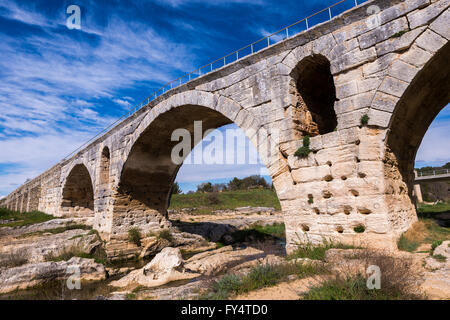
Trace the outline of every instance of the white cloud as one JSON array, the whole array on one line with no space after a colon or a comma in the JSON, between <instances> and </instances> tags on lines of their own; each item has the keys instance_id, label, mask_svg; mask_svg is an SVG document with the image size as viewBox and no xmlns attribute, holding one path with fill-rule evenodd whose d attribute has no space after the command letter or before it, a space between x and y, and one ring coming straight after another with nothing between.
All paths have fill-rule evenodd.
<instances>
[{"instance_id":1,"label":"white cloud","mask_svg":"<svg viewBox=\"0 0 450 320\"><path fill-rule=\"evenodd\" d=\"M442 121L438 121L432 124L425 135L419 148L416 158L416 162L450 162L450 139L449 135L450 129L450 119ZM450 110L450 107L445 108Z\"/></svg>"}]
</instances>

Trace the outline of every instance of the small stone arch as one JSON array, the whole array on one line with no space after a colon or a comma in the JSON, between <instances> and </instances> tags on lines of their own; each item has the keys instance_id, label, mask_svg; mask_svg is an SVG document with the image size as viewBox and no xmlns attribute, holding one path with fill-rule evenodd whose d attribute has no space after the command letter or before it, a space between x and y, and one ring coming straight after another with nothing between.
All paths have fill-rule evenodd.
<instances>
[{"instance_id":1,"label":"small stone arch","mask_svg":"<svg viewBox=\"0 0 450 320\"><path fill-rule=\"evenodd\" d=\"M113 237L122 237L132 227L139 227L143 233L154 231L166 226L168 222L166 219L168 202L172 185L181 164L175 164L171 159L171 151L178 141L170 141L173 130L181 128L191 132L191 149L202 140L203 134L208 130L217 128L227 124L234 123L242 129L252 143L258 147L258 135L265 132L251 113L232 100L228 98L201 91L189 91L182 93L176 94L154 107L144 118L136 129L125 150L126 160L121 168L117 188L114 195L113 214ZM194 123L197 119L202 121L202 127L201 138L195 137L194 130ZM268 167L279 168L270 156L261 157ZM266 142L271 139L270 135L264 137Z\"/></svg>"},{"instance_id":2,"label":"small stone arch","mask_svg":"<svg viewBox=\"0 0 450 320\"><path fill-rule=\"evenodd\" d=\"M91 216L94 212L94 191L91 176L87 168L84 164L80 163L73 166L65 181L62 192L61 211L63 215L76 216Z\"/></svg>"},{"instance_id":3,"label":"small stone arch","mask_svg":"<svg viewBox=\"0 0 450 320\"><path fill-rule=\"evenodd\" d=\"M292 113L294 133L297 136L314 136L326 134L334 131L338 125L334 104L337 100L336 95L336 89L333 76L331 72L331 63L323 54L312 54L299 61L291 73L290 92L292 99L293 110Z\"/></svg>"},{"instance_id":4,"label":"small stone arch","mask_svg":"<svg viewBox=\"0 0 450 320\"><path fill-rule=\"evenodd\" d=\"M105 188L106 188L110 181L110 151L109 149L106 145L102 150L100 155L99 182L100 187Z\"/></svg>"}]
</instances>

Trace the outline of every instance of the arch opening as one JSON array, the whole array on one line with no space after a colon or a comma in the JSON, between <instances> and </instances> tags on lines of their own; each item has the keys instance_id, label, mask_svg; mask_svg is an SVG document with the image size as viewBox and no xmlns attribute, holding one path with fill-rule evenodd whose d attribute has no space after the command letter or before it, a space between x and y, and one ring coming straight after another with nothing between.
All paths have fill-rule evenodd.
<instances>
[{"instance_id":1,"label":"arch opening","mask_svg":"<svg viewBox=\"0 0 450 320\"><path fill-rule=\"evenodd\" d=\"M194 233L195 225L190 228L183 224L179 224L179 219L169 220L168 209L171 201L174 183L181 167L185 164L192 164L198 169L204 168L201 172L201 181L196 180L196 187L204 182L212 182L216 188L219 183L209 176L208 170L225 170L225 165L230 171L230 163L218 164L213 165L214 169L205 168L209 163L202 157L198 164L197 153L191 154L194 147L203 145L203 137L216 140L216 135L211 131L234 123L221 113L207 107L195 105L184 105L172 109L161 114L148 125L131 148L126 162L123 167L117 192L114 196L113 215L113 221L111 237L117 239L123 239L131 228L138 228L142 235L155 234L172 227L183 232ZM219 191L213 188L209 191L199 191L198 195L211 203L215 202ZM178 153L181 141L188 141L189 148L184 149L182 153ZM173 162L173 153L181 156L177 162ZM179 129L185 133L182 139L174 132L180 132ZM237 154L232 165L240 164ZM233 143L239 144L239 137L233 137ZM223 160L227 159L225 146L223 150ZM262 166L259 158L254 160L257 165ZM208 222L208 228L214 227L214 223ZM245 162L251 158L248 153ZM230 127L221 129L229 131ZM241 130L243 136L247 138L245 133ZM235 176L230 176L230 181ZM191 220L187 224L192 225ZM190 160L185 161L188 156ZM191 189L193 193L196 189ZM261 207L265 205L257 205Z\"/></svg>"},{"instance_id":2,"label":"arch opening","mask_svg":"<svg viewBox=\"0 0 450 320\"><path fill-rule=\"evenodd\" d=\"M110 174L109 170L110 166L110 152L108 147L104 147L101 154L100 165L100 185L103 186L109 184Z\"/></svg>"},{"instance_id":3,"label":"arch opening","mask_svg":"<svg viewBox=\"0 0 450 320\"><path fill-rule=\"evenodd\" d=\"M134 144L122 169L121 178L114 203L114 229L113 234L126 234L129 228L139 225L142 232L147 233L153 230L158 230L168 226L167 211L172 186L178 171L182 163L175 163L172 159L172 151L175 145L179 144L179 140L171 141L172 133L178 129L184 129L189 135L191 149L202 140L204 133L208 130L217 128L233 122L222 114L209 108L195 105L184 105L168 111L158 116L142 133L139 138ZM201 121L201 134L195 134L195 121ZM189 154L182 154L183 158Z\"/></svg>"},{"instance_id":4,"label":"arch opening","mask_svg":"<svg viewBox=\"0 0 450 320\"><path fill-rule=\"evenodd\" d=\"M85 216L92 215L94 211L94 195L91 177L86 167L82 164L77 164L72 169L69 175L67 176L62 195L61 210L64 215L77 216Z\"/></svg>"},{"instance_id":5,"label":"arch opening","mask_svg":"<svg viewBox=\"0 0 450 320\"><path fill-rule=\"evenodd\" d=\"M415 206L415 199L413 194L415 177L414 166L418 149L429 127L441 110L450 103L450 69L447 62L450 58L450 44L446 45L438 51L414 78L398 103L392 118L386 140L386 146L384 162L384 171L386 182L386 191L388 203L392 210L390 219L393 223L394 229L401 232L406 230L417 218Z\"/></svg>"},{"instance_id":6,"label":"arch opening","mask_svg":"<svg viewBox=\"0 0 450 320\"><path fill-rule=\"evenodd\" d=\"M336 114L334 108L334 104L337 100L334 79L331 73L331 66L329 60L325 57L321 55L312 55L300 61L291 74L293 80L291 83L291 94L293 97L293 117L294 127L297 133L301 136L314 136L321 135L332 132L336 129L338 123Z\"/></svg>"}]
</instances>

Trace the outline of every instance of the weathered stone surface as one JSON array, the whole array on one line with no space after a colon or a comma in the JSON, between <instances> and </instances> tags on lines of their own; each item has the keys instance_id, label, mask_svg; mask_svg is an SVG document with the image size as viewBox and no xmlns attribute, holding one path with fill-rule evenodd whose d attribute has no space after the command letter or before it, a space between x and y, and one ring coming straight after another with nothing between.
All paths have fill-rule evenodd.
<instances>
[{"instance_id":1,"label":"weathered stone surface","mask_svg":"<svg viewBox=\"0 0 450 320\"><path fill-rule=\"evenodd\" d=\"M166 247L152 259L153 260L143 268L133 271L124 277L116 281L111 282L110 285L116 287L126 287L132 285L140 285L148 287L154 287L178 280L191 279L199 276L199 274L187 271L183 268L183 260L179 249L176 248Z\"/></svg>"},{"instance_id":2,"label":"weathered stone surface","mask_svg":"<svg viewBox=\"0 0 450 320\"><path fill-rule=\"evenodd\" d=\"M93 249L101 245L100 240L97 235L85 230L77 229L79 230L71 230L56 234L48 234L41 236L32 236L31 240L29 237L13 239L6 238L5 240L0 241L1 246L0 253L0 264L4 257L8 258L8 255L20 252L27 260L30 263L44 262L50 256L56 257L65 252L75 248L80 252L83 252L87 254L91 253Z\"/></svg>"},{"instance_id":3,"label":"weathered stone surface","mask_svg":"<svg viewBox=\"0 0 450 320\"><path fill-rule=\"evenodd\" d=\"M261 258L265 256L265 254L262 250L258 250L250 247L243 249L235 249L231 246L226 246L219 249L198 254L193 256L186 261L185 267L195 272L207 275L214 275L226 270L234 265L240 264L250 259Z\"/></svg>"},{"instance_id":4,"label":"weathered stone surface","mask_svg":"<svg viewBox=\"0 0 450 320\"><path fill-rule=\"evenodd\" d=\"M74 272L73 268L79 268L80 272L80 280L92 281L103 280L106 278L106 272L103 265L95 263L93 259L87 259L74 257L67 261L55 262L44 262L33 264L28 264L13 268L6 268L0 269L0 293L5 293L20 289L25 289L50 281L68 279Z\"/></svg>"}]
</instances>

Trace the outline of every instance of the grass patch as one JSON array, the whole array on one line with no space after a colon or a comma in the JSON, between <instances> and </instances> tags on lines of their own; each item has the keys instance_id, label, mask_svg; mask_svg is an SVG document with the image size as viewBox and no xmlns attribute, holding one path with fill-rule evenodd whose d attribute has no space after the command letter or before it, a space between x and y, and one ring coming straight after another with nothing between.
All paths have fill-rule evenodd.
<instances>
[{"instance_id":1,"label":"grass patch","mask_svg":"<svg viewBox=\"0 0 450 320\"><path fill-rule=\"evenodd\" d=\"M20 238L24 238L33 236L37 235L41 235L45 233L57 234L62 233L69 230L74 230L78 229L87 230L92 230L92 227L86 225L76 224L74 225L69 225L67 226L50 229L28 233L21 235ZM70 238L73 239L77 237L81 237L84 235L81 235Z\"/></svg>"},{"instance_id":2,"label":"grass patch","mask_svg":"<svg viewBox=\"0 0 450 320\"><path fill-rule=\"evenodd\" d=\"M89 259L94 259L95 262L105 265L109 265L109 261L108 261L106 253L104 249L100 247L95 248L95 250L91 253L86 253L80 248L76 246L71 247L67 248L62 252L56 255L52 253L45 256L45 261L51 261L56 262L69 260L73 257L77 257Z\"/></svg>"},{"instance_id":3,"label":"grass patch","mask_svg":"<svg viewBox=\"0 0 450 320\"><path fill-rule=\"evenodd\" d=\"M5 267L9 268L16 267L26 264L28 261L28 255L26 251L24 250L17 250L17 251L4 254L0 254L0 267Z\"/></svg>"},{"instance_id":4,"label":"grass patch","mask_svg":"<svg viewBox=\"0 0 450 320\"><path fill-rule=\"evenodd\" d=\"M422 244L429 243L436 247L443 241L450 239L450 228L440 227L433 219L427 218L419 218L419 221L413 224L411 228L400 237L397 244L399 249L405 251L414 252Z\"/></svg>"},{"instance_id":5,"label":"grass patch","mask_svg":"<svg viewBox=\"0 0 450 320\"><path fill-rule=\"evenodd\" d=\"M397 243L397 245L398 249L404 251L413 252L417 250L417 249L420 245L420 243L414 240L412 240L407 237L403 234L399 239Z\"/></svg>"},{"instance_id":6,"label":"grass patch","mask_svg":"<svg viewBox=\"0 0 450 320\"><path fill-rule=\"evenodd\" d=\"M318 260L325 261L325 252L330 249L334 248L339 249L355 249L356 247L349 245L339 244L341 243L324 242L322 245L315 246L310 243L302 244L298 245L297 249L287 257L290 260L301 258L308 258L314 260Z\"/></svg>"},{"instance_id":7,"label":"grass patch","mask_svg":"<svg viewBox=\"0 0 450 320\"><path fill-rule=\"evenodd\" d=\"M250 190L241 190L220 192L216 194L218 201L211 201L210 195L208 193L174 194L171 199L170 209L179 210L183 208L196 208L190 214L211 214L212 211L218 210L235 209L239 207L251 206L254 207L273 207L278 210L281 209L279 201L275 191L266 189L254 189Z\"/></svg>"},{"instance_id":8,"label":"grass patch","mask_svg":"<svg viewBox=\"0 0 450 320\"><path fill-rule=\"evenodd\" d=\"M128 238L129 242L133 243L139 247L140 245L141 247L141 240L142 236L139 229L137 228L132 228L128 230Z\"/></svg>"},{"instance_id":9,"label":"grass patch","mask_svg":"<svg viewBox=\"0 0 450 320\"><path fill-rule=\"evenodd\" d=\"M159 239L164 239L170 242L174 241L173 240L173 236L170 230L169 229L165 229L160 232L159 233L157 237Z\"/></svg>"},{"instance_id":10,"label":"grass patch","mask_svg":"<svg viewBox=\"0 0 450 320\"><path fill-rule=\"evenodd\" d=\"M434 205L426 204L419 204L418 209L419 217L421 217L425 218L432 217L433 214L436 214L450 211L450 203L442 202L441 202Z\"/></svg>"},{"instance_id":11,"label":"grass patch","mask_svg":"<svg viewBox=\"0 0 450 320\"><path fill-rule=\"evenodd\" d=\"M13 219L17 221L15 221L0 225L0 227L16 227L25 226L29 225L43 222L51 220L57 218L39 211L26 212L22 213L15 211L9 210L5 208L0 208L0 220L8 220Z\"/></svg>"},{"instance_id":12,"label":"grass patch","mask_svg":"<svg viewBox=\"0 0 450 320\"><path fill-rule=\"evenodd\" d=\"M295 263L288 263L284 264L271 265L269 264L253 267L247 275L240 275L232 274L226 275L220 279L211 283L207 292L200 295L199 299L204 300L226 300L235 295L244 294L257 289L273 286L280 282L286 280L289 275L295 275L301 278L319 274L323 274L328 272L325 268L309 264Z\"/></svg>"},{"instance_id":13,"label":"grass patch","mask_svg":"<svg viewBox=\"0 0 450 320\"><path fill-rule=\"evenodd\" d=\"M425 297L417 290L417 282L420 277L420 275L414 271L412 259L408 259L391 256L382 252L367 250L360 250L352 257L360 260L362 269L366 271L369 266L374 265L380 268L380 289L369 289L367 285L368 276L359 273L353 274L342 272L332 278L328 278L319 285L311 288L302 298L308 300L393 300L416 299L424 299Z\"/></svg>"}]
</instances>

